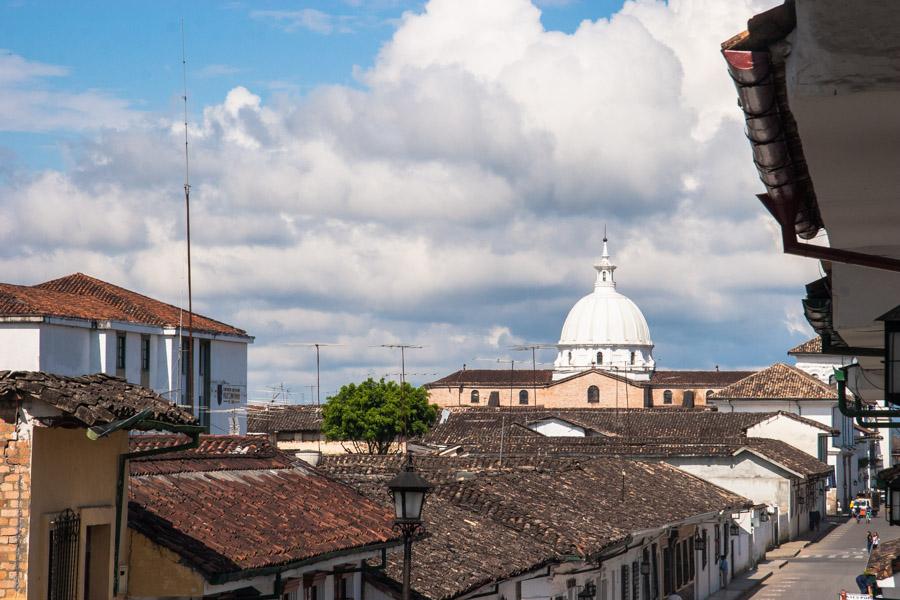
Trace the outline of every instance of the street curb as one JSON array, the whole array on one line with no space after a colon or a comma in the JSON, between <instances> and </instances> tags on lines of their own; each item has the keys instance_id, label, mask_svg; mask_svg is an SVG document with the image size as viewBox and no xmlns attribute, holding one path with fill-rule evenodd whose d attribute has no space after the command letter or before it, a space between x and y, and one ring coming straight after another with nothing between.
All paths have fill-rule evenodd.
<instances>
[{"instance_id":1,"label":"street curb","mask_svg":"<svg viewBox=\"0 0 900 600\"><path fill-rule=\"evenodd\" d=\"M756 592L763 582L772 576L771 570L769 573L757 580L754 586L744 591L742 595L738 597L738 600L744 600Z\"/></svg>"}]
</instances>

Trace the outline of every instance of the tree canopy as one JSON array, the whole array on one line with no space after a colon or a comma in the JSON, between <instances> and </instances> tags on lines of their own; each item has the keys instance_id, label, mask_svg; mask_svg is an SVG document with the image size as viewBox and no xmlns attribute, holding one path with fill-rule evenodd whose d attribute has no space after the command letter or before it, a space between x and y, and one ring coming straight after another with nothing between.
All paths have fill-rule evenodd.
<instances>
[{"instance_id":1,"label":"tree canopy","mask_svg":"<svg viewBox=\"0 0 900 600\"><path fill-rule=\"evenodd\" d=\"M396 382L369 378L361 383L344 385L336 395L329 397L323 407L323 430L327 439L351 443L356 452L366 452L372 454L387 454L405 432L408 438L425 434L436 418L438 406L428 404L428 394L424 387L414 387L407 383L401 385Z\"/></svg>"}]
</instances>

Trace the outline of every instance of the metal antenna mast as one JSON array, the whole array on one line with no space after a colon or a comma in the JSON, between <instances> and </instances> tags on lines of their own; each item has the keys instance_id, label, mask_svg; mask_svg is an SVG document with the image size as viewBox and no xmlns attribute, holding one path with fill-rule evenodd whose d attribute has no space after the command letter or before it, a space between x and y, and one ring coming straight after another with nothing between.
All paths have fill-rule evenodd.
<instances>
[{"instance_id":1,"label":"metal antenna mast","mask_svg":"<svg viewBox=\"0 0 900 600\"><path fill-rule=\"evenodd\" d=\"M183 17L181 23L183 94L184 119L185 159L185 172L184 183L186 226L187 268L188 308L188 328L187 373L186 394L189 406L193 412L194 401L193 384L193 330L192 323L193 319L192 300L191 246L190 229L190 190L189 167L188 120L186 74L186 61L184 23Z\"/></svg>"},{"instance_id":2,"label":"metal antenna mast","mask_svg":"<svg viewBox=\"0 0 900 600\"><path fill-rule=\"evenodd\" d=\"M388 348L399 348L401 352L401 383L400 387L401 401L404 411L404 431L403 431L404 445L407 441L409 421L409 411L406 405L404 393L405 375L405 351L408 349L420 349L424 346L409 344L383 344L379 347Z\"/></svg>"},{"instance_id":3,"label":"metal antenna mast","mask_svg":"<svg viewBox=\"0 0 900 600\"><path fill-rule=\"evenodd\" d=\"M532 355L532 388L534 399L534 405L538 404L537 384L536 377L536 349L543 349L556 348L556 345L546 344L525 344L521 345L511 346L509 349L513 351L525 351L530 350Z\"/></svg>"}]
</instances>

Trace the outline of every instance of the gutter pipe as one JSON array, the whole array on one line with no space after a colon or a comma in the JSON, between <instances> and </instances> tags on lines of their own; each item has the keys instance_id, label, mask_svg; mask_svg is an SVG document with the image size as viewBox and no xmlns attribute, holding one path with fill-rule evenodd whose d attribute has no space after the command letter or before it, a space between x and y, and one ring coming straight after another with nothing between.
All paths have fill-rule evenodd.
<instances>
[{"instance_id":1,"label":"gutter pipe","mask_svg":"<svg viewBox=\"0 0 900 600\"><path fill-rule=\"evenodd\" d=\"M120 584L119 573L119 560L121 549L122 520L125 480L125 469L128 460L135 458L145 457L195 448L199 445L199 435L205 431L204 426L194 425L177 425L148 418L153 410L147 408L129 418L117 421L101 426L95 426L88 428L87 437L93 441L104 438L113 433L121 430L138 429L150 431L161 430L189 435L190 440L184 444L141 451L128 452L120 454L118 458L116 491L114 559L113 595L118 597Z\"/></svg>"},{"instance_id":2,"label":"gutter pipe","mask_svg":"<svg viewBox=\"0 0 900 600\"><path fill-rule=\"evenodd\" d=\"M900 428L900 421L895 421L896 418L900 418L900 409L892 410L888 409L880 410L863 408L860 398L855 396L851 407L846 395L848 373L850 368L860 368L859 363L833 369L837 384L838 398L838 406L841 413L855 419L858 425L862 427L875 429L886 428ZM865 418L889 418L889 422L866 421Z\"/></svg>"},{"instance_id":3,"label":"gutter pipe","mask_svg":"<svg viewBox=\"0 0 900 600\"><path fill-rule=\"evenodd\" d=\"M896 272L900 272L900 260L888 257L841 249L818 246L797 242L797 236L807 239L813 238L824 225L821 216L796 129L796 124L786 104L786 98L780 97L780 82L776 83L776 69L771 51L723 50L729 73L737 89L740 106L745 116L745 133L751 145L754 163L767 193L756 196L775 218L781 229L784 253L811 258Z\"/></svg>"}]
</instances>

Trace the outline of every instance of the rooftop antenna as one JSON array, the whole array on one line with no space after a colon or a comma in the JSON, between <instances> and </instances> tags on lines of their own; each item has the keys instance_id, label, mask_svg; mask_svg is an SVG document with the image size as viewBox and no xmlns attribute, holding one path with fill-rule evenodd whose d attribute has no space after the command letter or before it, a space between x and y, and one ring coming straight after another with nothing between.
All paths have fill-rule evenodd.
<instances>
[{"instance_id":1,"label":"rooftop antenna","mask_svg":"<svg viewBox=\"0 0 900 600\"><path fill-rule=\"evenodd\" d=\"M187 265L188 311L188 344L186 361L188 366L186 387L187 403L193 410L194 399L193 388L193 327L191 259L190 214L190 194L189 161L187 96L186 75L186 62L184 21L182 17L181 24L182 58L183 92L182 96L184 113L185 165L184 190L185 198Z\"/></svg>"},{"instance_id":2,"label":"rooftop antenna","mask_svg":"<svg viewBox=\"0 0 900 600\"><path fill-rule=\"evenodd\" d=\"M515 351L525 351L530 350L532 355L532 387L534 399L534 404L538 405L536 374L536 349L556 348L556 345L544 344L524 344L510 347L510 350Z\"/></svg>"},{"instance_id":3,"label":"rooftop antenna","mask_svg":"<svg viewBox=\"0 0 900 600\"><path fill-rule=\"evenodd\" d=\"M404 420L403 441L408 461L409 460L408 441L409 411L405 401L404 390L405 378L406 374L405 369L405 351L408 349L422 349L423 345L405 344L380 344L381 348L395 349L399 348L401 352L401 377L400 392L401 396L400 400L404 410Z\"/></svg>"},{"instance_id":4,"label":"rooftop antenna","mask_svg":"<svg viewBox=\"0 0 900 600\"><path fill-rule=\"evenodd\" d=\"M318 410L321 406L320 397L320 391L321 387L320 382L320 348L326 346L336 346L341 344L320 342L310 342L308 343L287 343L288 346L294 346L315 347L316 353L316 404ZM321 439L318 439L318 450L321 454Z\"/></svg>"}]
</instances>

